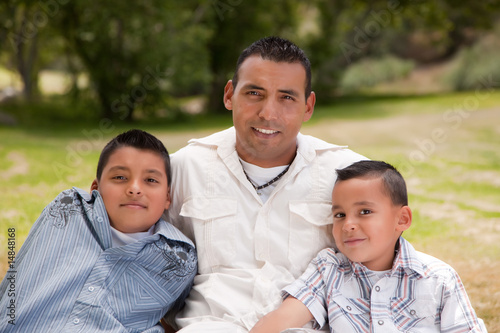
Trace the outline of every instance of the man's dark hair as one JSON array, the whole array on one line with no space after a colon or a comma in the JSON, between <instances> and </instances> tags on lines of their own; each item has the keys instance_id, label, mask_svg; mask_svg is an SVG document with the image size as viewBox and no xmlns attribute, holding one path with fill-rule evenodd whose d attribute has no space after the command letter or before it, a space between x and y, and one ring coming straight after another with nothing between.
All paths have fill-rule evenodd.
<instances>
[{"instance_id":1,"label":"man's dark hair","mask_svg":"<svg viewBox=\"0 0 500 333\"><path fill-rule=\"evenodd\" d=\"M385 162L369 160L364 160L362 161L358 161L347 167L342 169L337 169L337 178L336 182L344 181L355 178L381 178L384 186L385 192L391 199L394 205L400 205L404 206L408 205L408 201L406 184L401 174L391 165Z\"/></svg>"},{"instance_id":2,"label":"man's dark hair","mask_svg":"<svg viewBox=\"0 0 500 333\"><path fill-rule=\"evenodd\" d=\"M248 57L259 54L262 59L276 62L297 63L301 63L305 69L306 75L305 97L308 98L311 92L311 65L309 60L302 49L301 49L291 41L275 36L266 37L255 42L245 49L243 50L238 59L235 71L232 79L233 89L235 89L238 82L238 73L241 65Z\"/></svg>"},{"instance_id":3,"label":"man's dark hair","mask_svg":"<svg viewBox=\"0 0 500 333\"><path fill-rule=\"evenodd\" d=\"M96 176L98 181L100 180L103 170L112 154L121 147L131 147L143 150L148 150L161 156L164 161L168 184L169 188L171 181L171 174L169 153L161 141L154 136L144 131L137 129L132 129L117 136L110 141L103 149L98 162Z\"/></svg>"}]
</instances>

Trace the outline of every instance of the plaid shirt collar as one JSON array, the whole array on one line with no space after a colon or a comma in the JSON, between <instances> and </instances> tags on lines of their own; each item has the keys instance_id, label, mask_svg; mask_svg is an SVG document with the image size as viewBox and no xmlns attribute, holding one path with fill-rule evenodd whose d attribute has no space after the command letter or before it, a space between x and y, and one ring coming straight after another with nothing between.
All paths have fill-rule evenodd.
<instances>
[{"instance_id":1,"label":"plaid shirt collar","mask_svg":"<svg viewBox=\"0 0 500 333\"><path fill-rule=\"evenodd\" d=\"M390 274L391 276L400 272L405 271L409 275L416 274L423 277L428 277L429 272L420 260L419 261L416 255L416 251L412 245L402 237L400 237L396 245L395 256ZM361 277L369 275L371 271L362 264L348 260L347 262L338 269L345 272L346 276L351 272L351 277L347 278L347 280L356 276Z\"/></svg>"}]
</instances>

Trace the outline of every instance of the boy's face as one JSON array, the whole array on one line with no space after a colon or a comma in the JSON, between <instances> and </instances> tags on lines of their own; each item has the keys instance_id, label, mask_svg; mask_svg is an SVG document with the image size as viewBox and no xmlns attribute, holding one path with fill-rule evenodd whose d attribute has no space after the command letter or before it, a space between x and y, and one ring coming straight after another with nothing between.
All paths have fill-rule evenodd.
<instances>
[{"instance_id":1,"label":"boy's face","mask_svg":"<svg viewBox=\"0 0 500 333\"><path fill-rule=\"evenodd\" d=\"M395 244L401 233L411 225L411 211L408 206L395 206L388 195L383 192L383 184L381 178L355 178L336 183L332 192L333 214L333 235L338 249L352 261L361 263L370 270L379 271L391 269L395 252Z\"/></svg>"},{"instance_id":2,"label":"boy's face","mask_svg":"<svg viewBox=\"0 0 500 333\"><path fill-rule=\"evenodd\" d=\"M158 221L165 209L169 209L170 201L169 191L164 161L160 155L148 150L142 150L131 147L122 147L113 152L103 170L100 181L96 180L92 183L91 190L97 189L101 194L108 214L111 226L120 231L126 233L145 232Z\"/></svg>"}]
</instances>

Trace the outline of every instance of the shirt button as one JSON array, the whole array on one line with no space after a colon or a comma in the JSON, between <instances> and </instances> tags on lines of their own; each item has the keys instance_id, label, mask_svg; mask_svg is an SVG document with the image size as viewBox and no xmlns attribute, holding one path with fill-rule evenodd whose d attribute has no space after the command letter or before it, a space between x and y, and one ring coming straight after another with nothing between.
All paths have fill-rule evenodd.
<instances>
[{"instance_id":1,"label":"shirt button","mask_svg":"<svg viewBox=\"0 0 500 333\"><path fill-rule=\"evenodd\" d=\"M414 316L416 315L416 310L412 309L410 312L411 315Z\"/></svg>"},{"instance_id":2,"label":"shirt button","mask_svg":"<svg viewBox=\"0 0 500 333\"><path fill-rule=\"evenodd\" d=\"M379 287L381 286L376 286L375 289L375 291L379 292L381 288Z\"/></svg>"},{"instance_id":3,"label":"shirt button","mask_svg":"<svg viewBox=\"0 0 500 333\"><path fill-rule=\"evenodd\" d=\"M80 322L78 318L75 318L73 321L74 324L78 324Z\"/></svg>"},{"instance_id":4,"label":"shirt button","mask_svg":"<svg viewBox=\"0 0 500 333\"><path fill-rule=\"evenodd\" d=\"M110 260L113 258L109 255L106 255L105 258L108 262Z\"/></svg>"},{"instance_id":5,"label":"shirt button","mask_svg":"<svg viewBox=\"0 0 500 333\"><path fill-rule=\"evenodd\" d=\"M346 309L350 311L353 309L349 306L347 306Z\"/></svg>"},{"instance_id":6,"label":"shirt button","mask_svg":"<svg viewBox=\"0 0 500 333\"><path fill-rule=\"evenodd\" d=\"M98 222L102 223L104 219L100 216L98 216L97 219Z\"/></svg>"},{"instance_id":7,"label":"shirt button","mask_svg":"<svg viewBox=\"0 0 500 333\"><path fill-rule=\"evenodd\" d=\"M95 288L93 286L89 286L91 287L88 287L88 290L91 292L93 292Z\"/></svg>"},{"instance_id":8,"label":"shirt button","mask_svg":"<svg viewBox=\"0 0 500 333\"><path fill-rule=\"evenodd\" d=\"M378 323L381 327L384 323L384 321L383 320L379 320Z\"/></svg>"}]
</instances>

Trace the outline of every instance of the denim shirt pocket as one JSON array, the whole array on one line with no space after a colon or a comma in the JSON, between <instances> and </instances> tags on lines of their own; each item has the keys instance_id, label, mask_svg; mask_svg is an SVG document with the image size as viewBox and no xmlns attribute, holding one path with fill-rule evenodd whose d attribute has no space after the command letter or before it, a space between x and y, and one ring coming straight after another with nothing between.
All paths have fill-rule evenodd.
<instances>
[{"instance_id":1,"label":"denim shirt pocket","mask_svg":"<svg viewBox=\"0 0 500 333\"><path fill-rule=\"evenodd\" d=\"M304 271L311 259L315 257L319 251L327 247L332 247L334 243L332 235L332 217L331 202L323 201L294 200L289 202L290 216L290 229L288 258L291 264L293 271L297 270L300 273Z\"/></svg>"},{"instance_id":2,"label":"denim shirt pocket","mask_svg":"<svg viewBox=\"0 0 500 333\"><path fill-rule=\"evenodd\" d=\"M236 240L235 236L237 231L236 219L237 207L237 200L233 198L221 197L214 197L208 198L203 196L195 197L187 199L182 206L180 213L181 216L188 218L192 221L195 241L199 259L198 264L198 271L203 274L211 272L214 267L231 263L236 253Z\"/></svg>"},{"instance_id":3,"label":"denim shirt pocket","mask_svg":"<svg viewBox=\"0 0 500 333\"><path fill-rule=\"evenodd\" d=\"M410 299L397 297L393 297L391 300L391 307L394 325L401 331L406 332L435 332L439 331L439 327L435 326L436 318L436 311L437 311L435 303L432 299Z\"/></svg>"},{"instance_id":4,"label":"denim shirt pocket","mask_svg":"<svg viewBox=\"0 0 500 333\"><path fill-rule=\"evenodd\" d=\"M162 317L173 303L172 295L162 291L158 292L158 284L151 279L151 274L140 265L131 263L123 273L113 279L113 285L107 288L103 302L103 308L110 313L130 332L141 332L148 328L153 327Z\"/></svg>"}]
</instances>

